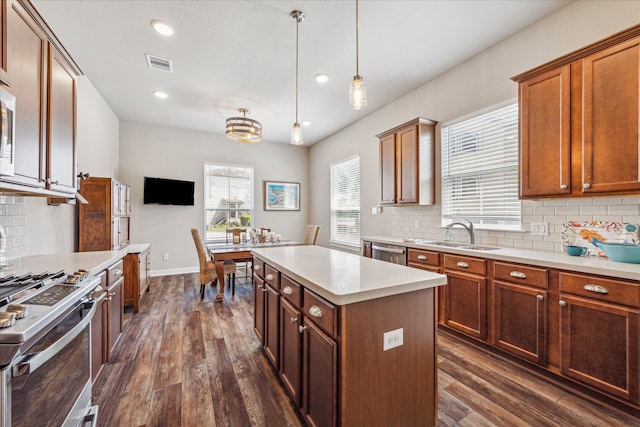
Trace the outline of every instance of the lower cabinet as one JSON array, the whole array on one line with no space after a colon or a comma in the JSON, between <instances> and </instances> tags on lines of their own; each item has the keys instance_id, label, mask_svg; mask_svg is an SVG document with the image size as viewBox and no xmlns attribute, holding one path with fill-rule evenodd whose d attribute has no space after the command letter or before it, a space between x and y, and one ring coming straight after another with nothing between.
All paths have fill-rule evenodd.
<instances>
[{"instance_id":1,"label":"lower cabinet","mask_svg":"<svg viewBox=\"0 0 640 427\"><path fill-rule=\"evenodd\" d=\"M282 298L280 308L281 329L280 340L280 367L279 371L282 382L296 405L301 407L302 401L301 395L302 381L302 335L299 328L302 326L302 318L300 310L290 303L287 299Z\"/></svg>"},{"instance_id":2,"label":"lower cabinet","mask_svg":"<svg viewBox=\"0 0 640 427\"><path fill-rule=\"evenodd\" d=\"M265 327L265 305L264 282L254 271L253 277L254 297L254 331L261 344L264 345ZM255 261L254 263L254 270L255 268Z\"/></svg>"},{"instance_id":3,"label":"lower cabinet","mask_svg":"<svg viewBox=\"0 0 640 427\"><path fill-rule=\"evenodd\" d=\"M279 352L280 332L279 328L280 308L280 295L278 291L273 288L268 284L265 283L263 289L265 309L264 310L265 321L263 345L267 356L275 368L278 368L279 360Z\"/></svg>"},{"instance_id":4,"label":"lower cabinet","mask_svg":"<svg viewBox=\"0 0 640 427\"><path fill-rule=\"evenodd\" d=\"M107 358L105 353L106 348L105 341L108 334L107 328L109 315L106 289L106 270L97 275L102 278L101 285L102 289L93 295L96 306L96 311L91 323L91 363L92 381L95 383L102 370Z\"/></svg>"},{"instance_id":5,"label":"lower cabinet","mask_svg":"<svg viewBox=\"0 0 640 427\"><path fill-rule=\"evenodd\" d=\"M125 306L133 305L134 312L138 313L142 297L149 288L150 278L150 246L140 252L127 254L124 259L124 273L125 277L123 301Z\"/></svg>"}]
</instances>

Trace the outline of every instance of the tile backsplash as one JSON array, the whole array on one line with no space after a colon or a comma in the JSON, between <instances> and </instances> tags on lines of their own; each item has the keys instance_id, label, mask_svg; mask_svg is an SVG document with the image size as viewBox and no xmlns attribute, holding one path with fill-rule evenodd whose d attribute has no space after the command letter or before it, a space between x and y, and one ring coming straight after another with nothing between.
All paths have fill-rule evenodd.
<instances>
[{"instance_id":1,"label":"tile backsplash","mask_svg":"<svg viewBox=\"0 0 640 427\"><path fill-rule=\"evenodd\" d=\"M6 248L6 252L0 256L6 259L14 258L26 255L27 245L26 216L26 198L22 196L4 195L0 195L0 224L4 227L7 241Z\"/></svg>"},{"instance_id":2,"label":"tile backsplash","mask_svg":"<svg viewBox=\"0 0 640 427\"><path fill-rule=\"evenodd\" d=\"M522 200L522 231L500 231L475 229L476 243L506 247L527 248L562 252L561 234L563 230L563 224L569 221L614 221L627 223L640 224L640 196L623 196L618 197L582 198L543 200ZM392 237L413 238L444 240L444 229L441 225L441 209L439 204L433 206L403 207L384 207L392 213ZM547 236L530 235L531 222L545 222L549 224ZM460 228L452 228L451 240L467 242L467 232Z\"/></svg>"}]
</instances>

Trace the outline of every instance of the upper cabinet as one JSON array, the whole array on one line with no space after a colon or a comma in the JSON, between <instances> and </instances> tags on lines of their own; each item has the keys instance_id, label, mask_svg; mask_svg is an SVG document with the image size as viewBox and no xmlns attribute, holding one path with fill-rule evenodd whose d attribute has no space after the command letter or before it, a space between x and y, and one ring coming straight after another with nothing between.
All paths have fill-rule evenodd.
<instances>
[{"instance_id":1,"label":"upper cabinet","mask_svg":"<svg viewBox=\"0 0 640 427\"><path fill-rule=\"evenodd\" d=\"M15 175L0 175L0 189L36 195L68 196L76 193L76 158L75 135L76 101L76 78L81 72L29 1L2 0L2 13L6 18L0 31L2 35L2 52L0 64L0 76L6 85L6 89L16 97L15 130Z\"/></svg>"},{"instance_id":2,"label":"upper cabinet","mask_svg":"<svg viewBox=\"0 0 640 427\"><path fill-rule=\"evenodd\" d=\"M435 203L435 126L437 122L422 118L418 118L377 135L380 145L380 205L417 205L430 205Z\"/></svg>"},{"instance_id":3,"label":"upper cabinet","mask_svg":"<svg viewBox=\"0 0 640 427\"><path fill-rule=\"evenodd\" d=\"M520 120L520 198L592 196L619 194L636 194L640 191L639 142L640 29L639 25L512 78L519 84Z\"/></svg>"}]
</instances>

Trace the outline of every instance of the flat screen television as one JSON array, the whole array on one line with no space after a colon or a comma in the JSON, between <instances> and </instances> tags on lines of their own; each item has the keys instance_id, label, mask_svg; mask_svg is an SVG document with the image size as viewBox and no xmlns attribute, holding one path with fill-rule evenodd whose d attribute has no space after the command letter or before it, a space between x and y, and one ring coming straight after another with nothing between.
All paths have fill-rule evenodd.
<instances>
[{"instance_id":1,"label":"flat screen television","mask_svg":"<svg viewBox=\"0 0 640 427\"><path fill-rule=\"evenodd\" d=\"M143 204L173 205L194 206L194 181L188 181L160 178L148 177L144 177L144 183Z\"/></svg>"}]
</instances>

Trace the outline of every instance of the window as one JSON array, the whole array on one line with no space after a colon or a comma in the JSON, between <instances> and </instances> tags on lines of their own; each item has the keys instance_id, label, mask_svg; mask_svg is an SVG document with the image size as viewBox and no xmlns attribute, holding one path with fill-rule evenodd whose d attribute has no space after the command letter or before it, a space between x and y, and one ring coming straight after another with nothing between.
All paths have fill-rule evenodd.
<instances>
[{"instance_id":1,"label":"window","mask_svg":"<svg viewBox=\"0 0 640 427\"><path fill-rule=\"evenodd\" d=\"M251 227L253 211L253 178L254 172L252 166L229 165L204 162L204 213L206 234L205 240L213 242L226 242L228 228L246 228Z\"/></svg>"},{"instance_id":2,"label":"window","mask_svg":"<svg viewBox=\"0 0 640 427\"><path fill-rule=\"evenodd\" d=\"M359 156L354 156L331 165L331 234L330 238L331 243L360 247L360 165Z\"/></svg>"},{"instance_id":3,"label":"window","mask_svg":"<svg viewBox=\"0 0 640 427\"><path fill-rule=\"evenodd\" d=\"M467 218L475 224L482 224L488 228L519 229L521 222L521 204L518 198L518 104L512 104L453 124L443 125L441 132L442 159L442 216L443 226L449 223L455 218Z\"/></svg>"}]
</instances>

